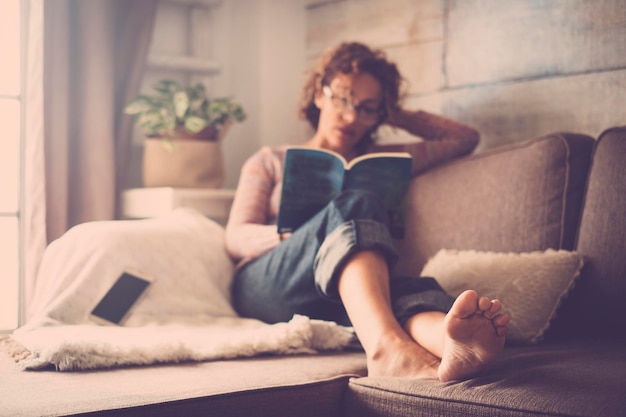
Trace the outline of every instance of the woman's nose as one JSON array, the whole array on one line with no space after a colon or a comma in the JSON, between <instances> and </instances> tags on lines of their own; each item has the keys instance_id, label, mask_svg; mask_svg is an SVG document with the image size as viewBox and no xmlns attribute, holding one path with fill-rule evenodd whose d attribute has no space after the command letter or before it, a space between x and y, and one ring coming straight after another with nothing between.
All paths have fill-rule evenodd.
<instances>
[{"instance_id":1,"label":"woman's nose","mask_svg":"<svg viewBox=\"0 0 626 417\"><path fill-rule=\"evenodd\" d=\"M346 122L351 123L355 122L357 117L357 113L356 109L352 108L346 108L342 113L342 117Z\"/></svg>"}]
</instances>

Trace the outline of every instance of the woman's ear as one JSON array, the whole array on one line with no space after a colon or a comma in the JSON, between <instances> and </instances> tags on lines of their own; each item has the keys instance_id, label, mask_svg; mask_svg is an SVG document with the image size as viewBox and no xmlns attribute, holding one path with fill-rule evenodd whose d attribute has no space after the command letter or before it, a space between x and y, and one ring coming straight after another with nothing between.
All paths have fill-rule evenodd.
<instances>
[{"instance_id":1,"label":"woman's ear","mask_svg":"<svg viewBox=\"0 0 626 417\"><path fill-rule=\"evenodd\" d=\"M325 96L323 94L321 90L317 90L314 96L314 103L317 108L321 110L323 102Z\"/></svg>"}]
</instances>

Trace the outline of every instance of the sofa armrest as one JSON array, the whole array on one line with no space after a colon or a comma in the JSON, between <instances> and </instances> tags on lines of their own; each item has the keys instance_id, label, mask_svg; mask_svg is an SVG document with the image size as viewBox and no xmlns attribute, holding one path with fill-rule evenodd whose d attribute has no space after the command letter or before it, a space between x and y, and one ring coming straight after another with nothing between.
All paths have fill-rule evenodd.
<instances>
[{"instance_id":1,"label":"sofa armrest","mask_svg":"<svg viewBox=\"0 0 626 417\"><path fill-rule=\"evenodd\" d=\"M572 293L564 302L554 324L554 333L559 336L583 336L595 338L602 337L626 339L626 263L624 259L626 248L625 240L626 222L626 168L624 164L626 157L626 126L608 129L601 134L595 145L576 246L576 250L584 256L586 260L580 279Z\"/></svg>"}]
</instances>

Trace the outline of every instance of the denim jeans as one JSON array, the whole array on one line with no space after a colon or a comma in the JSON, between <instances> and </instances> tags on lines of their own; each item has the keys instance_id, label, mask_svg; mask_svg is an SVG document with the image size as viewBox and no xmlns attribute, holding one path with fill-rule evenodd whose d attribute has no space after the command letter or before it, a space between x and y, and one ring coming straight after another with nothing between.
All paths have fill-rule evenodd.
<instances>
[{"instance_id":1,"label":"denim jeans","mask_svg":"<svg viewBox=\"0 0 626 417\"><path fill-rule=\"evenodd\" d=\"M268 323L289 321L294 314L306 315L311 318L332 321L345 325L351 325L338 294L337 287L338 276L347 260L356 252L367 249L375 249L384 256L391 270L398 257L388 227L387 214L375 195L364 191L346 191L340 194L323 209L271 251L243 266L235 275L232 288L233 302L236 310L241 316L255 318ZM422 311L438 311L447 312L452 305L453 299L445 293L433 278L423 278L392 276L390 282L392 307L395 315L401 324L413 315Z\"/></svg>"}]
</instances>

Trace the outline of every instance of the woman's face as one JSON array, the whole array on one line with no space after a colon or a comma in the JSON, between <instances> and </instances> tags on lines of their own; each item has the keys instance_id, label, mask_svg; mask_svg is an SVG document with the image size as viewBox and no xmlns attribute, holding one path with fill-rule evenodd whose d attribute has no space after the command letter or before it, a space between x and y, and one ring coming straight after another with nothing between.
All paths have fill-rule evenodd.
<instances>
[{"instance_id":1,"label":"woman's face","mask_svg":"<svg viewBox=\"0 0 626 417\"><path fill-rule=\"evenodd\" d=\"M320 110L320 116L316 136L320 145L338 152L346 156L352 156L355 147L369 130L378 122L379 114L382 103L382 89L379 81L368 73L352 74L345 74L341 73L334 77L327 87L316 95L315 103Z\"/></svg>"}]
</instances>

